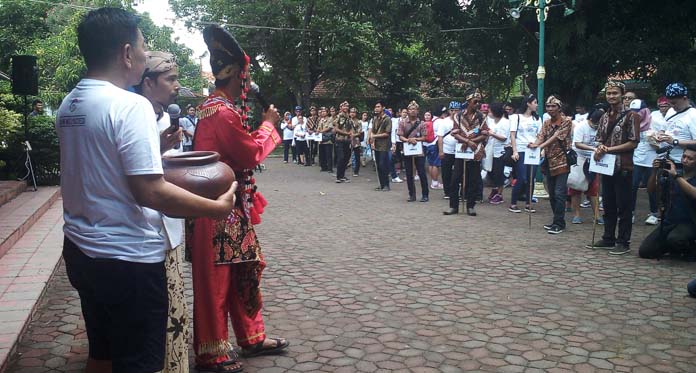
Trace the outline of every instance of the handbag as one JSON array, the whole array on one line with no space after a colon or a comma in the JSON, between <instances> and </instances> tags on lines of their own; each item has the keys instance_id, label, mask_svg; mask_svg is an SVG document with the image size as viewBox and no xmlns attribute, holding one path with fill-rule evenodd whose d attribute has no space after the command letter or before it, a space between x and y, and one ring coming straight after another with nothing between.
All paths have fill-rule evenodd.
<instances>
[{"instance_id":1,"label":"handbag","mask_svg":"<svg viewBox=\"0 0 696 373\"><path fill-rule=\"evenodd\" d=\"M506 167L514 167L516 161L512 158L513 154L513 149L511 145L504 147L504 151L502 157L501 155L501 159ZM518 114L517 117L518 121L517 122L517 129L515 132L515 137L517 140L517 135L519 131L520 114Z\"/></svg>"},{"instance_id":2,"label":"handbag","mask_svg":"<svg viewBox=\"0 0 696 373\"><path fill-rule=\"evenodd\" d=\"M575 165L570 166L570 172L568 176L567 183L568 187L574 190L583 192L588 190L589 184L588 180L583 171L583 166Z\"/></svg>"}]
</instances>

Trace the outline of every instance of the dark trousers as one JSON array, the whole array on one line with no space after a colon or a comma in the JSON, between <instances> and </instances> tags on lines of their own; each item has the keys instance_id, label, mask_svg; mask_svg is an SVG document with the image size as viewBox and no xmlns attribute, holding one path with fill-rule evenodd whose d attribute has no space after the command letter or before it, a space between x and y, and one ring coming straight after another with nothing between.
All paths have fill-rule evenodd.
<instances>
[{"instance_id":1,"label":"dark trousers","mask_svg":"<svg viewBox=\"0 0 696 373\"><path fill-rule=\"evenodd\" d=\"M352 152L353 152L354 161L353 168L353 174L358 175L360 170L361 164L361 158L363 150L362 147L358 146L358 147L353 148Z\"/></svg>"},{"instance_id":2,"label":"dark trousers","mask_svg":"<svg viewBox=\"0 0 696 373\"><path fill-rule=\"evenodd\" d=\"M441 167L442 177L443 183L444 195L450 198L452 194L450 191L450 187L452 175L453 165L454 167L455 155L453 154L449 154L445 153L441 163Z\"/></svg>"},{"instance_id":3,"label":"dark trousers","mask_svg":"<svg viewBox=\"0 0 696 373\"><path fill-rule=\"evenodd\" d=\"M389 150L385 151L374 151L378 176L381 189L382 188L389 187L389 169L390 165L389 158L390 151Z\"/></svg>"},{"instance_id":4,"label":"dark trousers","mask_svg":"<svg viewBox=\"0 0 696 373\"><path fill-rule=\"evenodd\" d=\"M553 220L552 224L558 226L564 230L566 226L564 215L565 217L565 207L567 196L567 183L568 173L564 173L556 176L547 176L547 188L549 195L549 200L553 213Z\"/></svg>"},{"instance_id":5,"label":"dark trousers","mask_svg":"<svg viewBox=\"0 0 696 373\"><path fill-rule=\"evenodd\" d=\"M289 158L289 153L292 148L292 158L294 161L296 158L295 151L294 147L292 147L292 139L288 140L283 140L284 152L284 158L283 158L285 162L288 162Z\"/></svg>"},{"instance_id":6,"label":"dark trousers","mask_svg":"<svg viewBox=\"0 0 696 373\"><path fill-rule=\"evenodd\" d=\"M331 171L333 168L333 144L319 144L319 155L320 161L321 171Z\"/></svg>"},{"instance_id":7,"label":"dark trousers","mask_svg":"<svg viewBox=\"0 0 696 373\"><path fill-rule=\"evenodd\" d=\"M425 156L404 156L404 165L406 173L409 196L415 197L416 193L415 188L415 183L413 171L413 167L414 163L418 175L420 179L420 183L423 197L429 197L429 188L427 175L425 171Z\"/></svg>"},{"instance_id":8,"label":"dark trousers","mask_svg":"<svg viewBox=\"0 0 696 373\"><path fill-rule=\"evenodd\" d=\"M693 241L696 240L696 226L690 223L682 224L669 224L661 223L654 231L647 236L641 244L639 250L639 256L642 258L654 259L662 257L665 253L670 252L677 254L686 252L692 248Z\"/></svg>"},{"instance_id":9,"label":"dark trousers","mask_svg":"<svg viewBox=\"0 0 696 373\"><path fill-rule=\"evenodd\" d=\"M350 154L350 142L344 141L336 141L337 167L337 171L336 176L337 180L345 178L345 172L348 165Z\"/></svg>"},{"instance_id":10,"label":"dark trousers","mask_svg":"<svg viewBox=\"0 0 696 373\"><path fill-rule=\"evenodd\" d=\"M318 145L319 143L315 141L310 141L310 154L312 158L312 164L314 161L314 157L316 157L318 153Z\"/></svg>"},{"instance_id":11,"label":"dark trousers","mask_svg":"<svg viewBox=\"0 0 696 373\"><path fill-rule=\"evenodd\" d=\"M459 204L459 191L461 186L462 178L463 176L465 178L464 182L465 182L463 193L465 200L466 198L466 208L473 208L476 203L476 199L481 181L481 162L472 160L466 161L466 165L463 159L455 159L453 170L451 177L450 192L450 208L458 210ZM466 167L466 172L464 170L465 165Z\"/></svg>"},{"instance_id":12,"label":"dark trousers","mask_svg":"<svg viewBox=\"0 0 696 373\"><path fill-rule=\"evenodd\" d=\"M634 165L633 175L632 196L632 211L635 211L637 196L639 187L641 183L647 185L647 182L652 171L652 167L646 167ZM655 192L648 192L649 204L650 212L657 215L657 209L656 196Z\"/></svg>"},{"instance_id":13,"label":"dark trousers","mask_svg":"<svg viewBox=\"0 0 696 373\"><path fill-rule=\"evenodd\" d=\"M304 155L305 159L305 165L309 165L310 164L309 157L309 149L306 141L304 140L296 140L296 145L298 156L299 159L299 155Z\"/></svg>"},{"instance_id":14,"label":"dark trousers","mask_svg":"<svg viewBox=\"0 0 696 373\"><path fill-rule=\"evenodd\" d=\"M630 242L632 227L632 198L631 193L633 176L631 171L622 170L616 175L610 176L606 175L602 175L602 192L605 224L602 239L607 242L623 244L629 246ZM615 236L616 232L617 222L618 220L618 235Z\"/></svg>"},{"instance_id":15,"label":"dark trousers","mask_svg":"<svg viewBox=\"0 0 696 373\"><path fill-rule=\"evenodd\" d=\"M522 195L523 196L529 194L529 183L533 181L529 179L530 177L530 168L532 168L531 173L534 178L535 166L527 165L524 164L525 156L525 152L519 152L519 160L515 163L514 168L516 182L512 189L511 196L511 205L515 205ZM528 203L531 196L531 194L525 202Z\"/></svg>"}]
</instances>

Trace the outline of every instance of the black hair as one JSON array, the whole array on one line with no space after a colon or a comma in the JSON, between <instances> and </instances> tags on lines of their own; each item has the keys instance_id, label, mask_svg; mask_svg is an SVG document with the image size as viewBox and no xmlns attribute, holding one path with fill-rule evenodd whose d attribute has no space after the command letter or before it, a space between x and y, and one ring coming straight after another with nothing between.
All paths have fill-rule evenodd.
<instances>
[{"instance_id":1,"label":"black hair","mask_svg":"<svg viewBox=\"0 0 696 373\"><path fill-rule=\"evenodd\" d=\"M386 108L386 106L383 100L377 100L375 103L375 105L379 104L385 108Z\"/></svg>"},{"instance_id":2,"label":"black hair","mask_svg":"<svg viewBox=\"0 0 696 373\"><path fill-rule=\"evenodd\" d=\"M143 75L139 84L133 87L136 93L143 95L143 85L144 81L146 78L150 78L152 80L157 84L157 80L160 75L164 73L165 72L148 72Z\"/></svg>"},{"instance_id":3,"label":"black hair","mask_svg":"<svg viewBox=\"0 0 696 373\"><path fill-rule=\"evenodd\" d=\"M80 23L77 30L79 48L88 69L103 68L109 65L125 44L135 45L137 41L139 17L119 8L104 7L88 12Z\"/></svg>"},{"instance_id":4,"label":"black hair","mask_svg":"<svg viewBox=\"0 0 696 373\"><path fill-rule=\"evenodd\" d=\"M500 102L495 102L491 104L490 103L489 109L495 118L503 118L503 117L507 118L507 114L504 109L504 104Z\"/></svg>"},{"instance_id":5,"label":"black hair","mask_svg":"<svg viewBox=\"0 0 696 373\"><path fill-rule=\"evenodd\" d=\"M594 124L597 124L605 112L603 109L599 108L595 108L589 113L587 118Z\"/></svg>"},{"instance_id":6,"label":"black hair","mask_svg":"<svg viewBox=\"0 0 696 373\"><path fill-rule=\"evenodd\" d=\"M533 94L531 94L525 98L522 102L520 107L518 108L517 113L519 114L523 114L526 112L527 108L527 104L531 103L536 100L537 100L536 96ZM537 120L539 119L539 114L538 116L537 112L533 111L531 114L534 119Z\"/></svg>"},{"instance_id":7,"label":"black hair","mask_svg":"<svg viewBox=\"0 0 696 373\"><path fill-rule=\"evenodd\" d=\"M686 145L684 149L686 150L695 151L696 151L696 144L688 144L690 145Z\"/></svg>"},{"instance_id":8,"label":"black hair","mask_svg":"<svg viewBox=\"0 0 696 373\"><path fill-rule=\"evenodd\" d=\"M34 106L39 103L43 104L43 101L39 99L36 99L32 101L32 106Z\"/></svg>"},{"instance_id":9,"label":"black hair","mask_svg":"<svg viewBox=\"0 0 696 373\"><path fill-rule=\"evenodd\" d=\"M221 79L216 79L214 83L215 87L221 89L225 87L230 83L231 79L231 77L227 77L229 78Z\"/></svg>"}]
</instances>

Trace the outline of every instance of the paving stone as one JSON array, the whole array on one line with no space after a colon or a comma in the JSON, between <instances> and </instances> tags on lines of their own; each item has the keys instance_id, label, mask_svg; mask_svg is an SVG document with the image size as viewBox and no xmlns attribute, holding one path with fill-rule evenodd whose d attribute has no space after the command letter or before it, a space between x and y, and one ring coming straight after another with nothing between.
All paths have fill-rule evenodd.
<instances>
[{"instance_id":1,"label":"paving stone","mask_svg":"<svg viewBox=\"0 0 696 373\"><path fill-rule=\"evenodd\" d=\"M639 259L635 253L612 259L603 251L582 249L591 236L590 224L572 225L560 236L548 236L540 226L551 218L547 201L540 201L530 230L526 214L509 214L504 206L478 205L476 219L466 216L446 217L440 213L448 204L440 198L441 191L432 190L429 204L405 204L405 185L398 184L388 193L373 193L374 179L354 178L352 184L339 184L315 167L296 168L273 159L267 161L268 170L256 176L269 205L257 230L268 264L263 281L265 322L268 334L292 339L288 354L244 359L246 372L554 372L696 372L696 320L693 315L696 300L685 297L685 284L696 271L696 264L670 260L652 261ZM82 372L88 351L79 300L60 265L6 368L8 372ZM32 290L31 276L46 275L28 267L14 289ZM12 312L32 306L18 298L0 303L0 312ZM347 225L359 227L360 235L318 234ZM653 229L638 223L633 228L634 246ZM184 266L189 308L192 300L189 263ZM466 240L451 236L454 228L466 231ZM504 227L509 234L490 235L491 228ZM292 223L301 207L303 224ZM638 215L647 210L645 201L639 201ZM0 278L0 285L9 288L13 283ZM370 165L363 170L366 177L372 170ZM4 342L0 329L0 352ZM377 222L387 222L387 230Z\"/></svg>"}]
</instances>

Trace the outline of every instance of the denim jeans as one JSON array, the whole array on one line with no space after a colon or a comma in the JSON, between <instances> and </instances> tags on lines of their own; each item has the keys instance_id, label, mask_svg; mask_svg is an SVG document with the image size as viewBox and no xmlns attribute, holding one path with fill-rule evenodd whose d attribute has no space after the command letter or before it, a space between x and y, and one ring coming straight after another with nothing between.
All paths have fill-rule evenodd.
<instances>
[{"instance_id":1,"label":"denim jeans","mask_svg":"<svg viewBox=\"0 0 696 373\"><path fill-rule=\"evenodd\" d=\"M376 161L377 171L379 179L380 187L383 188L389 187L389 170L390 164L389 159L389 155L392 151L378 151L374 151Z\"/></svg>"},{"instance_id":2,"label":"denim jeans","mask_svg":"<svg viewBox=\"0 0 696 373\"><path fill-rule=\"evenodd\" d=\"M512 189L511 196L511 205L516 205L521 195L529 194L530 172L531 167L532 178L535 172L535 166L526 165L524 164L525 156L525 152L519 152L519 159L515 163L514 167L516 182ZM531 199L532 195L528 195L528 199ZM525 201L526 204L530 201Z\"/></svg>"},{"instance_id":3,"label":"denim jeans","mask_svg":"<svg viewBox=\"0 0 696 373\"><path fill-rule=\"evenodd\" d=\"M554 176L547 176L547 185L549 196L549 200L553 213L553 220L552 224L564 229L566 226L564 215L565 217L565 206L567 198L567 184L568 172Z\"/></svg>"},{"instance_id":4,"label":"denim jeans","mask_svg":"<svg viewBox=\"0 0 696 373\"><path fill-rule=\"evenodd\" d=\"M354 147L352 151L352 159L353 173L354 175L358 175L360 170L361 164L361 157L363 153L362 147Z\"/></svg>"},{"instance_id":5,"label":"denim jeans","mask_svg":"<svg viewBox=\"0 0 696 373\"><path fill-rule=\"evenodd\" d=\"M399 176L398 175L396 171L396 166L397 160L395 155L390 151L388 151L388 170L391 174L391 178L394 179Z\"/></svg>"},{"instance_id":6,"label":"denim jeans","mask_svg":"<svg viewBox=\"0 0 696 373\"><path fill-rule=\"evenodd\" d=\"M631 194L626 192L632 189L633 176L631 171L623 170L614 176L602 175L601 181L604 212L605 227L602 239L607 242L623 244L629 246L630 242L632 227L632 212L631 205L632 201ZM617 227L618 221L618 234L615 232Z\"/></svg>"},{"instance_id":7,"label":"denim jeans","mask_svg":"<svg viewBox=\"0 0 696 373\"><path fill-rule=\"evenodd\" d=\"M649 177L652 172L652 168L634 165L632 184L633 182L632 191L632 211L635 212L637 198L637 194L640 184L643 183L647 185L647 181ZM648 197L649 201L650 211L653 214L657 214L657 210L656 195L654 192L648 192Z\"/></svg>"}]
</instances>

